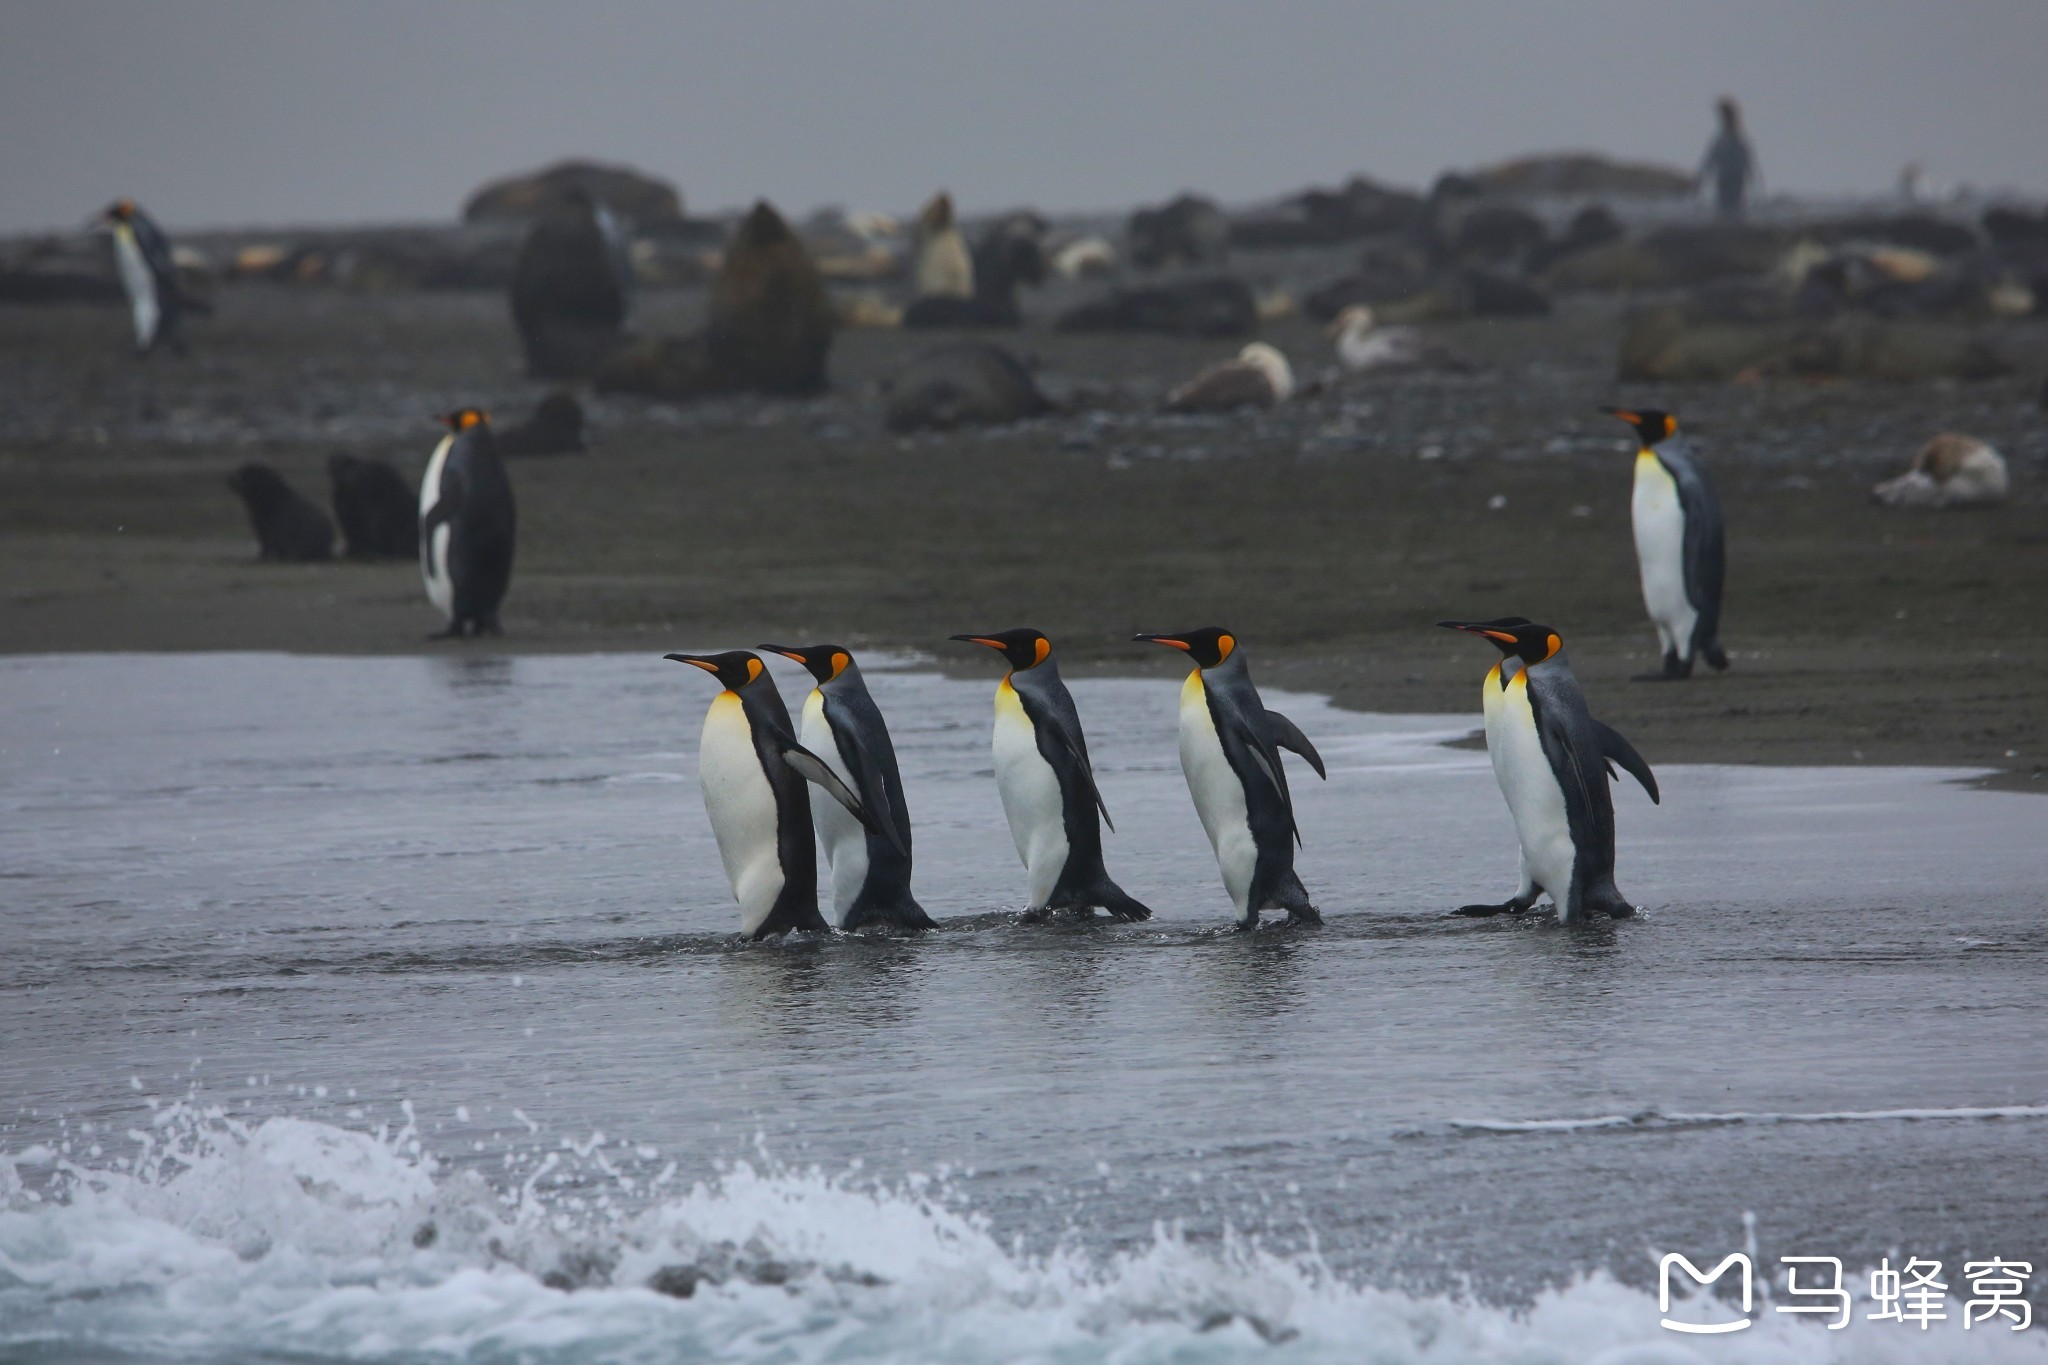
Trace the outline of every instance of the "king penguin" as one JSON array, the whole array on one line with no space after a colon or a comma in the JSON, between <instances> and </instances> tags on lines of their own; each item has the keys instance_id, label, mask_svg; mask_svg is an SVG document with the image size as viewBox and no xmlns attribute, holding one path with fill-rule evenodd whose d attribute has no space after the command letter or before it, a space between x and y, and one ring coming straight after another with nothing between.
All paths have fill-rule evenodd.
<instances>
[{"instance_id":1,"label":"king penguin","mask_svg":"<svg viewBox=\"0 0 2048 1365\"><path fill-rule=\"evenodd\" d=\"M670 654L664 657L709 671L724 687L711 703L702 730L699 757L701 791L727 877L740 906L742 936L754 941L792 931L831 932L817 906L816 853L811 812L804 789L807 782L819 785L865 827L871 818L857 797L823 760L800 744L790 730L788 714L760 658L748 651L730 651L712 655Z\"/></svg>"},{"instance_id":2,"label":"king penguin","mask_svg":"<svg viewBox=\"0 0 2048 1365\"><path fill-rule=\"evenodd\" d=\"M423 579L429 600L449 618L444 637L502 633L498 613L511 576L517 513L512 489L485 412L464 407L440 419L450 428L432 454L421 483L419 498L419 539Z\"/></svg>"},{"instance_id":3,"label":"king penguin","mask_svg":"<svg viewBox=\"0 0 2048 1365\"><path fill-rule=\"evenodd\" d=\"M1640 442L1635 462L1632 517L1644 603L1663 648L1662 671L1638 676L1640 681L1688 679L1699 657L1717 671L1727 670L1728 661L1718 638L1726 560L1721 506L1706 473L1692 457L1674 416L1659 410L1601 409L1633 426Z\"/></svg>"},{"instance_id":4,"label":"king penguin","mask_svg":"<svg viewBox=\"0 0 2048 1365\"><path fill-rule=\"evenodd\" d=\"M1289 719L1266 708L1251 679L1245 653L1232 633L1220 626L1170 634L1139 634L1133 638L1183 650L1195 665L1180 691L1179 749L1184 775L1204 828L1212 844L1242 931L1256 929L1263 910L1285 911L1293 923L1322 923L1292 865L1299 834L1279 749L1295 751L1326 781L1328 774L1315 748Z\"/></svg>"},{"instance_id":5,"label":"king penguin","mask_svg":"<svg viewBox=\"0 0 2048 1365\"><path fill-rule=\"evenodd\" d=\"M1120 921L1144 920L1152 913L1110 879L1102 862L1101 825L1109 819L1095 782L1078 713L1053 661L1050 641L1038 630L1021 628L988 635L962 634L950 638L985 646L999 652L1011 667L996 691L993 757L999 791L1016 847L1027 870L1029 916L1038 917L1049 911L1074 910L1086 915L1098 906Z\"/></svg>"},{"instance_id":6,"label":"king penguin","mask_svg":"<svg viewBox=\"0 0 2048 1365\"><path fill-rule=\"evenodd\" d=\"M118 272L131 306L137 354L147 355L161 342L179 347L178 328L184 313L208 311L203 303L188 297L181 289L168 240L152 219L131 201L123 199L112 204L98 216L111 230Z\"/></svg>"},{"instance_id":7,"label":"king penguin","mask_svg":"<svg viewBox=\"0 0 2048 1365\"><path fill-rule=\"evenodd\" d=\"M1655 803L1661 800L1652 770L1625 738L1591 716L1556 630L1516 616L1481 622L1439 622L1440 626L1485 637L1495 643L1504 657L1485 675L1482 705L1490 759L1515 824L1521 849L1521 885L1507 903L1462 906L1457 914L1475 916L1525 912L1546 892L1565 923L1581 922L1597 911L1619 919L1636 913L1614 886L1614 814L1608 783L1617 763L1638 780Z\"/></svg>"},{"instance_id":8,"label":"king penguin","mask_svg":"<svg viewBox=\"0 0 2048 1365\"><path fill-rule=\"evenodd\" d=\"M869 830L820 785L809 792L812 815L831 870L834 906L841 930L852 931L875 925L918 931L936 927L911 892L912 848L911 826L898 765L888 729L849 650L837 645L792 646L765 644L758 647L801 663L817 682L803 706L799 737L803 745L822 759L846 787L856 792L879 832Z\"/></svg>"}]
</instances>

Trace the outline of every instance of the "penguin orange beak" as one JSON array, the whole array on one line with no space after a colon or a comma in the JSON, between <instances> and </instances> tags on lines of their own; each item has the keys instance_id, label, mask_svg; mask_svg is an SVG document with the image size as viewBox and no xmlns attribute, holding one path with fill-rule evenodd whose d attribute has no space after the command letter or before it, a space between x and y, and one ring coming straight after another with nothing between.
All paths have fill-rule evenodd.
<instances>
[{"instance_id":1,"label":"penguin orange beak","mask_svg":"<svg viewBox=\"0 0 2048 1365\"><path fill-rule=\"evenodd\" d=\"M975 643L999 651L1004 651L1008 647L1001 641L981 636L969 634L957 634L948 638L955 641Z\"/></svg>"},{"instance_id":2,"label":"penguin orange beak","mask_svg":"<svg viewBox=\"0 0 2048 1365\"><path fill-rule=\"evenodd\" d=\"M808 664L808 659L801 651L788 647L764 643L756 646L756 648L776 654L802 664Z\"/></svg>"},{"instance_id":3,"label":"penguin orange beak","mask_svg":"<svg viewBox=\"0 0 2048 1365\"><path fill-rule=\"evenodd\" d=\"M1632 425L1639 423L1641 419L1637 412L1608 406L1599 408L1598 410Z\"/></svg>"},{"instance_id":4,"label":"penguin orange beak","mask_svg":"<svg viewBox=\"0 0 2048 1365\"><path fill-rule=\"evenodd\" d=\"M1451 621L1441 621L1435 624L1441 627L1481 636L1498 642L1512 644L1517 643L1516 637L1509 633L1486 629L1474 623Z\"/></svg>"},{"instance_id":5,"label":"penguin orange beak","mask_svg":"<svg viewBox=\"0 0 2048 1365\"><path fill-rule=\"evenodd\" d=\"M1179 649L1185 652L1190 651L1192 647L1187 641L1173 637L1154 634L1140 633L1132 637L1134 641L1155 643Z\"/></svg>"},{"instance_id":6,"label":"penguin orange beak","mask_svg":"<svg viewBox=\"0 0 2048 1365\"><path fill-rule=\"evenodd\" d=\"M717 665L699 657L678 653L664 655L666 659L696 666L705 671L716 674L718 670Z\"/></svg>"}]
</instances>

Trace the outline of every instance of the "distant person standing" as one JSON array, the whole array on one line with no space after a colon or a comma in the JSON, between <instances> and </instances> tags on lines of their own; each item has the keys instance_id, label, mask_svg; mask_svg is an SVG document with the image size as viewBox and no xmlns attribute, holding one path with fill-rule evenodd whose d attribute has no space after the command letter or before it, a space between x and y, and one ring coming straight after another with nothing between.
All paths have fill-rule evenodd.
<instances>
[{"instance_id":1,"label":"distant person standing","mask_svg":"<svg viewBox=\"0 0 2048 1365\"><path fill-rule=\"evenodd\" d=\"M1724 96L1717 103L1721 128L1711 143L1701 164L1697 179L1701 185L1711 184L1717 212L1724 218L1742 217L1750 190L1759 178L1754 154L1743 132L1739 106L1733 98Z\"/></svg>"}]
</instances>

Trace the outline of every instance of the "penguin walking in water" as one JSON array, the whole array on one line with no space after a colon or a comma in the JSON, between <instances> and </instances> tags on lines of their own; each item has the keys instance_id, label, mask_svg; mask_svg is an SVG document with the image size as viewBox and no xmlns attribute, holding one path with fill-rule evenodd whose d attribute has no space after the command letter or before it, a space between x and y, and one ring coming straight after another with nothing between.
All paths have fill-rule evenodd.
<instances>
[{"instance_id":1,"label":"penguin walking in water","mask_svg":"<svg viewBox=\"0 0 2048 1365\"><path fill-rule=\"evenodd\" d=\"M936 927L911 892L912 842L910 821L897 761L886 723L866 687L859 668L848 649L835 645L792 646L764 644L758 647L801 663L817 682L803 706L799 738L863 804L875 829L859 820L821 785L809 790L811 811L831 872L835 912L842 930L852 931L877 925L915 931Z\"/></svg>"},{"instance_id":2,"label":"penguin walking in water","mask_svg":"<svg viewBox=\"0 0 2048 1365\"><path fill-rule=\"evenodd\" d=\"M132 201L123 199L112 204L98 217L111 230L118 273L130 302L138 355L148 355L161 342L183 350L178 331L184 313L209 313L209 305L186 294L180 286L170 244L158 226Z\"/></svg>"},{"instance_id":3,"label":"penguin walking in water","mask_svg":"<svg viewBox=\"0 0 2048 1365\"><path fill-rule=\"evenodd\" d=\"M873 817L827 763L797 741L791 730L788 713L760 658L749 651L729 651L713 655L669 654L664 657L711 672L724 688L711 702L702 731L699 759L702 794L725 871L741 910L741 935L752 941L789 932L831 932L817 905L815 835L805 785L816 783L864 828L871 828Z\"/></svg>"},{"instance_id":4,"label":"penguin walking in water","mask_svg":"<svg viewBox=\"0 0 2048 1365\"><path fill-rule=\"evenodd\" d=\"M498 612L511 577L517 516L511 483L498 453L487 414L476 408L462 408L441 419L449 428L430 458L419 492L419 541L423 578L429 600L449 618L443 637L502 633Z\"/></svg>"},{"instance_id":5,"label":"penguin walking in water","mask_svg":"<svg viewBox=\"0 0 2048 1365\"><path fill-rule=\"evenodd\" d=\"M1315 748L1291 721L1265 707L1251 679L1245 656L1234 635L1222 627L1170 634L1138 634L1134 639L1183 650L1196 666L1183 685L1180 702L1179 753L1190 792L1214 851L1242 930L1257 929L1262 910L1285 911L1292 923L1322 923L1292 865L1299 834L1279 749L1295 751L1326 781L1327 771Z\"/></svg>"},{"instance_id":6,"label":"penguin walking in water","mask_svg":"<svg viewBox=\"0 0 2048 1365\"><path fill-rule=\"evenodd\" d=\"M996 691L993 757L999 791L1016 847L1028 873L1028 917L1039 918L1051 911L1072 910L1088 915L1098 906L1120 921L1149 919L1151 910L1124 892L1108 875L1102 862L1101 827L1109 818L1095 781L1078 713L1053 661L1050 641L1038 630L1023 628L986 635L963 634L950 637L998 651L1011 667Z\"/></svg>"},{"instance_id":7,"label":"penguin walking in water","mask_svg":"<svg viewBox=\"0 0 2048 1365\"><path fill-rule=\"evenodd\" d=\"M1632 425L1640 442L1635 464L1632 518L1644 601L1663 648L1662 672L1638 675L1644 681L1681 680L1691 676L1696 659L1703 658L1717 672L1730 666L1718 638L1726 557L1721 506L1707 475L1690 454L1674 416L1660 411L1605 408L1606 412Z\"/></svg>"},{"instance_id":8,"label":"penguin walking in water","mask_svg":"<svg viewBox=\"0 0 2048 1365\"><path fill-rule=\"evenodd\" d=\"M1661 799L1652 770L1623 736L1591 717L1556 630L1518 616L1479 622L1440 621L1440 626L1484 637L1497 645L1503 657L1487 674L1482 689L1488 753L1515 824L1521 849L1521 885L1507 903L1466 905L1456 913L1471 916L1525 913L1544 892L1554 901L1562 922L1577 923L1599 913L1622 919L1636 913L1614 885L1614 816L1609 782L1617 764L1639 781L1654 803Z\"/></svg>"}]
</instances>

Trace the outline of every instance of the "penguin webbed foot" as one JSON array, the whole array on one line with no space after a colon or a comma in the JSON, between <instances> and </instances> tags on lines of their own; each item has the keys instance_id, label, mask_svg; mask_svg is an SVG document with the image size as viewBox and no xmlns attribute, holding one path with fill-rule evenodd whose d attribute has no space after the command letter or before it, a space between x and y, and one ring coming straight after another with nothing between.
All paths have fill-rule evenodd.
<instances>
[{"instance_id":1,"label":"penguin webbed foot","mask_svg":"<svg viewBox=\"0 0 2048 1365\"><path fill-rule=\"evenodd\" d=\"M1715 672L1724 672L1729 669L1730 663L1726 652L1716 643L1702 651L1704 659Z\"/></svg>"},{"instance_id":2,"label":"penguin webbed foot","mask_svg":"<svg viewBox=\"0 0 2048 1365\"><path fill-rule=\"evenodd\" d=\"M1525 900L1512 898L1506 902L1495 904L1480 903L1464 905L1451 912L1453 917L1470 917L1479 918L1503 915L1519 916L1526 914L1535 903L1535 897Z\"/></svg>"}]
</instances>

